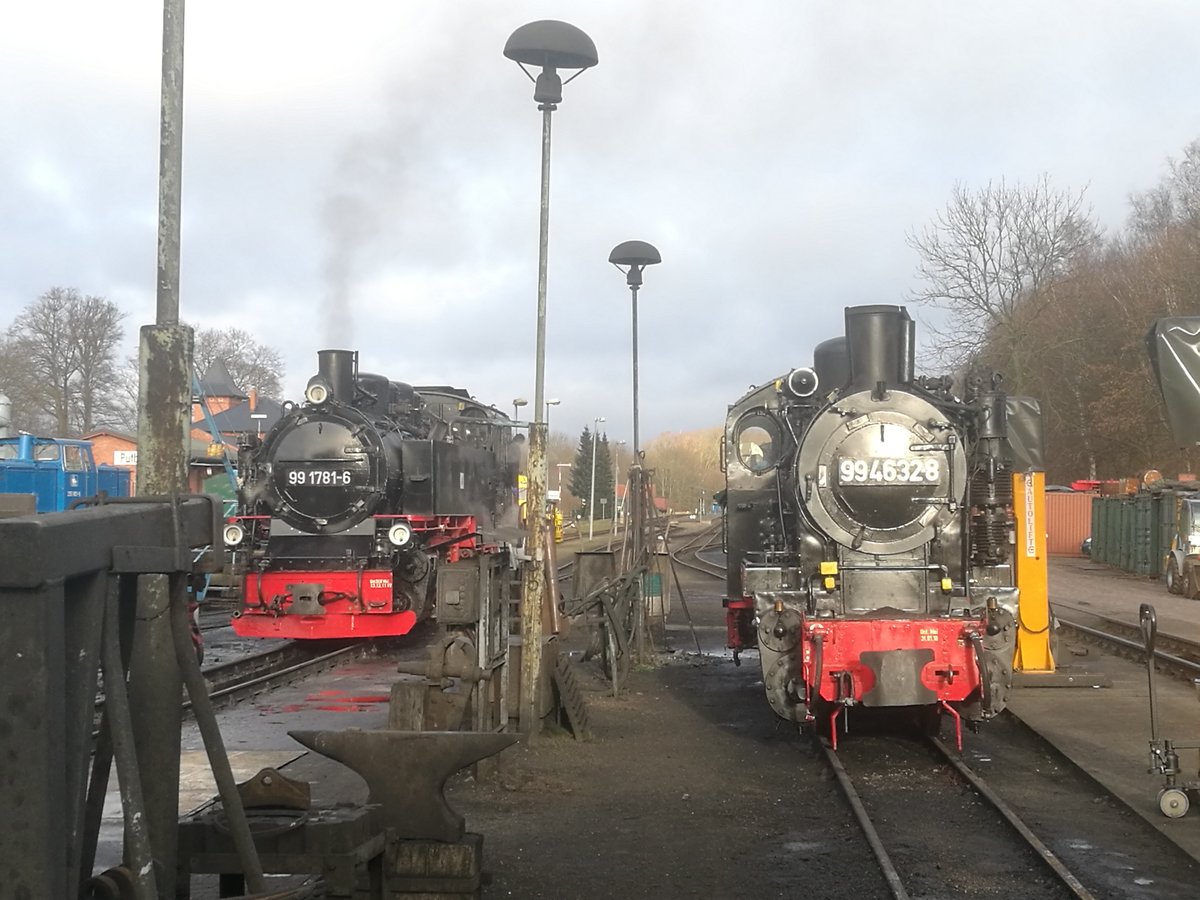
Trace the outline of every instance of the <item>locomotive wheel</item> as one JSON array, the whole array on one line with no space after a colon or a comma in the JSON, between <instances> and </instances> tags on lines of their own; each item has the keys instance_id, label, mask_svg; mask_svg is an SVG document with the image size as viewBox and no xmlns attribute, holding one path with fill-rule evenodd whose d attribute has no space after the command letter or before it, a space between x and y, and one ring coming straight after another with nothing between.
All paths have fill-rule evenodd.
<instances>
[{"instance_id":1,"label":"locomotive wheel","mask_svg":"<svg viewBox=\"0 0 1200 900\"><path fill-rule=\"evenodd\" d=\"M1179 788L1165 788L1158 793L1158 804L1161 812L1166 816L1172 818L1180 818L1186 814L1190 804L1187 794Z\"/></svg>"},{"instance_id":2,"label":"locomotive wheel","mask_svg":"<svg viewBox=\"0 0 1200 900\"><path fill-rule=\"evenodd\" d=\"M1182 594L1184 585L1179 573L1177 564L1173 556L1168 562L1165 576L1166 586L1169 593L1174 594Z\"/></svg>"}]
</instances>

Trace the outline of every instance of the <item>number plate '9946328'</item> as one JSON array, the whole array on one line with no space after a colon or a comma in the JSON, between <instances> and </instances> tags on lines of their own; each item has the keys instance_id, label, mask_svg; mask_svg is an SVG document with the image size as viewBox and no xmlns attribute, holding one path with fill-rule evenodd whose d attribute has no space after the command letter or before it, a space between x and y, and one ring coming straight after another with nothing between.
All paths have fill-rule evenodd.
<instances>
[{"instance_id":1,"label":"number plate '9946328'","mask_svg":"<svg viewBox=\"0 0 1200 900\"><path fill-rule=\"evenodd\" d=\"M890 458L878 457L864 458L842 457L838 463L839 484L906 484L915 483L926 484L939 482L941 475L941 460L935 457L915 458Z\"/></svg>"}]
</instances>

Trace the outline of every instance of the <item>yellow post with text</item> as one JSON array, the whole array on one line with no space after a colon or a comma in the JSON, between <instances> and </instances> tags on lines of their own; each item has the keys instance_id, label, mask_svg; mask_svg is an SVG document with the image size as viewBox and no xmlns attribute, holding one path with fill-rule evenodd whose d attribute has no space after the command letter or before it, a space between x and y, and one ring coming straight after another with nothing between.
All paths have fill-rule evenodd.
<instances>
[{"instance_id":1,"label":"yellow post with text","mask_svg":"<svg viewBox=\"0 0 1200 900\"><path fill-rule=\"evenodd\" d=\"M1054 673L1055 665L1051 648L1052 624L1048 593L1048 566L1046 524L1045 476L1043 472L1031 471L1013 474L1015 534L1014 560L1016 585L1019 589L1019 613L1017 643L1014 659L1014 670L1027 673Z\"/></svg>"}]
</instances>

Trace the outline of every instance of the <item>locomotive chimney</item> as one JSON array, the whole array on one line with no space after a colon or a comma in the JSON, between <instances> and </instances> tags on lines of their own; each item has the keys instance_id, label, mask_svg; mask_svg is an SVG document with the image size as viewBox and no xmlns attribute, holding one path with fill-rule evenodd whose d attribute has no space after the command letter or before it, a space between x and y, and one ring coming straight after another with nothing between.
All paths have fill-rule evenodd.
<instances>
[{"instance_id":1,"label":"locomotive chimney","mask_svg":"<svg viewBox=\"0 0 1200 900\"><path fill-rule=\"evenodd\" d=\"M357 351L345 350L327 349L318 351L318 374L324 378L330 387L332 398L345 402L353 401L357 369Z\"/></svg>"},{"instance_id":2,"label":"locomotive chimney","mask_svg":"<svg viewBox=\"0 0 1200 900\"><path fill-rule=\"evenodd\" d=\"M911 382L914 370L915 338L915 324L903 306L870 305L845 308L846 339L849 362L849 389L854 390L875 390L879 385L894 386Z\"/></svg>"},{"instance_id":3,"label":"locomotive chimney","mask_svg":"<svg viewBox=\"0 0 1200 900\"><path fill-rule=\"evenodd\" d=\"M822 391L826 392L830 389L839 389L845 386L849 380L849 367L847 353L846 337L837 337L823 341L815 347L813 354L813 368L817 375Z\"/></svg>"}]
</instances>

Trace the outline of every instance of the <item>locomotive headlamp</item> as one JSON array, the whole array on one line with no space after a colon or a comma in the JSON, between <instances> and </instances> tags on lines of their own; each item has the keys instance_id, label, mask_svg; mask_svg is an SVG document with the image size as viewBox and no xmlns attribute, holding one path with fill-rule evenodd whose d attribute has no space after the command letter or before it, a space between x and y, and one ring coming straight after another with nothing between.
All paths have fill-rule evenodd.
<instances>
[{"instance_id":1,"label":"locomotive headlamp","mask_svg":"<svg viewBox=\"0 0 1200 900\"><path fill-rule=\"evenodd\" d=\"M305 399L310 403L317 405L325 403L331 396L330 386L322 376L318 375L313 377L309 382L305 390Z\"/></svg>"},{"instance_id":2,"label":"locomotive headlamp","mask_svg":"<svg viewBox=\"0 0 1200 900\"><path fill-rule=\"evenodd\" d=\"M223 537L225 545L232 547L241 543L245 536L245 532L241 525L231 523L226 525L223 531Z\"/></svg>"},{"instance_id":3,"label":"locomotive headlamp","mask_svg":"<svg viewBox=\"0 0 1200 900\"><path fill-rule=\"evenodd\" d=\"M797 398L807 398L816 392L819 382L816 372L810 368L796 368L786 377L786 386L788 391Z\"/></svg>"},{"instance_id":4,"label":"locomotive headlamp","mask_svg":"<svg viewBox=\"0 0 1200 900\"><path fill-rule=\"evenodd\" d=\"M406 545L411 541L413 532L411 526L406 522L398 522L389 528L388 537L389 541L394 545L398 547L402 547Z\"/></svg>"}]
</instances>

